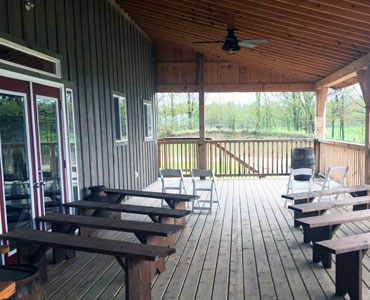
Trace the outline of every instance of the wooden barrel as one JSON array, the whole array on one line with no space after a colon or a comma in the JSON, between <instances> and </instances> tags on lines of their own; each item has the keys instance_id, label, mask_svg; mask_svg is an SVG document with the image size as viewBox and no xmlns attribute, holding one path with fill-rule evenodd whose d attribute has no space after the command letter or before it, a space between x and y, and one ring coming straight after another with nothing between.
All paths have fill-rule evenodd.
<instances>
[{"instance_id":1,"label":"wooden barrel","mask_svg":"<svg viewBox=\"0 0 370 300\"><path fill-rule=\"evenodd\" d=\"M293 151L292 163L292 167L293 169L306 168L314 169L315 167L315 156L314 149L312 148L295 148ZM305 181L309 180L309 176L305 175L299 175L294 177L294 179L300 181Z\"/></svg>"},{"instance_id":2,"label":"wooden barrel","mask_svg":"<svg viewBox=\"0 0 370 300\"><path fill-rule=\"evenodd\" d=\"M38 268L34 266L30 265L14 265L0 266L0 281L14 281L16 284L16 292L9 300L42 300L46 299L43 284L40 277L40 273Z\"/></svg>"}]
</instances>

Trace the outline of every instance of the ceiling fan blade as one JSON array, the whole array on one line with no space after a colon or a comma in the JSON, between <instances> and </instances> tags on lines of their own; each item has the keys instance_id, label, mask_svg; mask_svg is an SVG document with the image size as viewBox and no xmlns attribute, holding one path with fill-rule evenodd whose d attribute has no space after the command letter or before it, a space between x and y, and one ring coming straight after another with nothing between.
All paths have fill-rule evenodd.
<instances>
[{"instance_id":1,"label":"ceiling fan blade","mask_svg":"<svg viewBox=\"0 0 370 300\"><path fill-rule=\"evenodd\" d=\"M257 45L255 44L248 43L245 41L240 41L239 44L239 46L244 47L251 49L255 47L257 47Z\"/></svg>"},{"instance_id":2,"label":"ceiling fan blade","mask_svg":"<svg viewBox=\"0 0 370 300\"><path fill-rule=\"evenodd\" d=\"M195 44L202 44L217 43L224 43L224 41L196 41L192 43Z\"/></svg>"},{"instance_id":3,"label":"ceiling fan blade","mask_svg":"<svg viewBox=\"0 0 370 300\"><path fill-rule=\"evenodd\" d=\"M241 40L240 39L239 44L244 42L250 44L267 44L269 41L266 39L255 39L253 40Z\"/></svg>"}]
</instances>

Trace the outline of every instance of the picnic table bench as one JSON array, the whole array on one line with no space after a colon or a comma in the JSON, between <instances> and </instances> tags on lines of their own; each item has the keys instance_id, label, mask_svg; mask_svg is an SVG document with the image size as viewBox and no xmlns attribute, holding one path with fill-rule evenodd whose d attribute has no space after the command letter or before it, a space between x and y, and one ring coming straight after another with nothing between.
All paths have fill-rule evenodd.
<instances>
[{"instance_id":1,"label":"picnic table bench","mask_svg":"<svg viewBox=\"0 0 370 300\"><path fill-rule=\"evenodd\" d=\"M108 196L111 203L121 203L124 198L128 196L133 196L147 198L159 199L163 199L168 205L171 209L178 210L186 210L186 202L191 202L200 197L196 195L190 195L169 193L165 193L146 191L131 190L111 189L106 189L105 187L104 192ZM175 224L184 226L185 228L186 222L186 217L182 217L175 220Z\"/></svg>"},{"instance_id":2,"label":"picnic table bench","mask_svg":"<svg viewBox=\"0 0 370 300\"><path fill-rule=\"evenodd\" d=\"M310 241L314 242L313 247L313 262L317 263L322 261L324 268L331 268L331 254L321 248L317 247L316 242L326 240L331 240L333 236L342 224L347 223L366 220L370 220L370 210L362 210L360 211L355 211L351 212L334 214L312 217L297 219L297 221L303 227L304 233L304 242L308 242Z\"/></svg>"},{"instance_id":3,"label":"picnic table bench","mask_svg":"<svg viewBox=\"0 0 370 300\"><path fill-rule=\"evenodd\" d=\"M53 232L74 234L77 228L83 227L128 232L134 233L140 242L144 244L166 247L175 247L175 241L174 234L182 230L182 227L177 225L161 224L137 221L119 220L114 220L106 218L83 216L60 214L52 214L45 216L34 219L39 222L44 222L51 223ZM59 263L65 259L74 257L74 251L71 253L63 249L55 247L53 250L53 255L54 263ZM154 275L156 271L163 272L165 268L165 259L162 258L152 265L152 275Z\"/></svg>"},{"instance_id":4,"label":"picnic table bench","mask_svg":"<svg viewBox=\"0 0 370 300\"><path fill-rule=\"evenodd\" d=\"M355 197L367 196L368 192L370 189L370 185L360 185L358 186L344 187L320 190L309 192L295 193L289 194L285 194L280 197L293 201L293 205L313 202L316 197L319 197L335 195L344 194L348 193ZM294 220L304 217L306 216L296 209L294 212ZM294 227L299 227L299 225L295 220L294 223Z\"/></svg>"},{"instance_id":5,"label":"picnic table bench","mask_svg":"<svg viewBox=\"0 0 370 300\"><path fill-rule=\"evenodd\" d=\"M288 206L288 208L292 210L298 214L294 214L294 220L301 218L323 215L328 210L334 208L346 206L352 206L354 211L368 209L370 204L370 196L363 196L359 197L349 198L317 202L298 204Z\"/></svg>"},{"instance_id":6,"label":"picnic table bench","mask_svg":"<svg viewBox=\"0 0 370 300\"><path fill-rule=\"evenodd\" d=\"M370 247L370 232L361 234L330 240L323 241L315 243L316 247L320 248L332 254L336 254L336 269L335 273L336 281L336 295L343 296L348 293L351 300L362 300L362 260L364 255Z\"/></svg>"},{"instance_id":7,"label":"picnic table bench","mask_svg":"<svg viewBox=\"0 0 370 300\"><path fill-rule=\"evenodd\" d=\"M176 209L176 210L164 208L145 206L134 205L128 204L116 204L107 202L89 201L77 201L64 204L65 207L76 208L79 210L79 214L84 215L90 216L94 216L98 215L100 211L110 211L114 212L125 213L140 214L149 216L151 220L155 223L168 224L175 224L184 227L184 225L177 223L183 223L174 221L178 219L185 218L186 223L186 216L192 212L189 210L182 210Z\"/></svg>"},{"instance_id":8,"label":"picnic table bench","mask_svg":"<svg viewBox=\"0 0 370 300\"><path fill-rule=\"evenodd\" d=\"M39 231L28 229L20 229L0 235L0 239L15 241L17 247L19 263L34 264L40 266L41 278L47 281L47 275L45 253L49 247L56 247L99 254L114 256L125 272L126 300L135 300L139 299L146 300L151 300L151 266L150 262L163 258L175 253L175 249L166 247L161 247L121 241L103 239L84 237L68 234L43 231Z\"/></svg>"}]
</instances>

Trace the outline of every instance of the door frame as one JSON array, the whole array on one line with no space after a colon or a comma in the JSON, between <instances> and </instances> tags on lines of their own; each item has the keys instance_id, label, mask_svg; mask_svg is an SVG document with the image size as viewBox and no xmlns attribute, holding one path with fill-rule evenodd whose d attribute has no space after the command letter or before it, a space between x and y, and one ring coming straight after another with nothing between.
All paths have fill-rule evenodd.
<instances>
[{"instance_id":1,"label":"door frame","mask_svg":"<svg viewBox=\"0 0 370 300\"><path fill-rule=\"evenodd\" d=\"M35 172L35 159L32 155L31 147L34 147L34 142L31 138L30 134L31 130L29 127L32 122L31 117L32 119L32 107L30 111L31 99L27 93L17 92L12 90L8 90L0 89L0 93L2 93L16 96L20 96L24 98L24 109L25 119L24 121L27 126L26 130L27 148L28 170L29 174L30 190L30 198L32 218L32 225L34 228L35 224L34 218L37 216L36 211L36 197L35 199L36 192L32 188L35 181ZM0 137L0 179L2 191L0 194L0 214L2 222L0 224L0 232L7 232L8 228L6 220L7 220L6 204L5 197L5 185L3 168L1 140L1 135ZM16 253L16 250L11 250L7 255L7 257L11 256Z\"/></svg>"},{"instance_id":2,"label":"door frame","mask_svg":"<svg viewBox=\"0 0 370 300\"><path fill-rule=\"evenodd\" d=\"M2 76L17 80L28 81L30 88L29 93L30 95L31 113L33 120L35 120L35 113L33 103L33 91L32 84L34 83L50 87L59 89L60 95L60 101L58 102L57 112L59 124L58 131L60 134L60 142L64 145L62 148L63 152L63 156L60 167L61 177L65 181L62 183L65 187L65 191L63 197L63 202L68 202L72 201L72 185L70 176L71 172L69 147L67 146L69 142L68 139L67 113L65 109L65 87L64 83L54 81L40 78L15 72L0 68L0 76ZM6 220L6 216L1 215L0 232L6 232L7 227L2 225ZM6 215L4 204L5 204L5 195L0 195L0 207ZM41 213L41 204L38 200L37 203L39 214ZM33 134L35 139L35 126L33 126ZM36 147L38 147L34 141L34 150L37 151ZM32 200L34 206L36 203L36 199ZM4 184L2 177L0 183ZM35 222L33 219L33 226L35 227ZM36 159L37 152L35 152L35 159ZM36 179L32 177L34 183ZM10 91L3 90L6 92L12 92ZM53 98L47 96L45 98ZM29 131L27 131L28 137L29 135ZM1 177L3 172L1 170ZM34 218L36 215L34 211ZM12 253L8 255L14 254Z\"/></svg>"}]
</instances>

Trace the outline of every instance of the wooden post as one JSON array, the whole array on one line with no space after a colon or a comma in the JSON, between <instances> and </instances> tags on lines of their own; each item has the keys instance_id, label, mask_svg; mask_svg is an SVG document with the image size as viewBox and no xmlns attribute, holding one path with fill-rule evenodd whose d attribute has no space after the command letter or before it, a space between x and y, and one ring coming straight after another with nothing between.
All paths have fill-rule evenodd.
<instances>
[{"instance_id":1,"label":"wooden post","mask_svg":"<svg viewBox=\"0 0 370 300\"><path fill-rule=\"evenodd\" d=\"M328 92L328 87L323 87L325 88L317 89L316 92L316 98L315 121L315 139L316 137L315 144L315 172L318 173L320 172L320 141L318 140L325 138L326 120L326 100Z\"/></svg>"},{"instance_id":2,"label":"wooden post","mask_svg":"<svg viewBox=\"0 0 370 300\"><path fill-rule=\"evenodd\" d=\"M203 169L207 169L207 158L205 138L205 117L204 112L205 114L204 91L204 58L203 54L199 53L198 56L198 82L199 104L199 135L198 158L198 168Z\"/></svg>"},{"instance_id":3,"label":"wooden post","mask_svg":"<svg viewBox=\"0 0 370 300\"><path fill-rule=\"evenodd\" d=\"M315 130L316 128L315 135L316 139L321 139L325 138L325 120L326 100L328 92L328 89L329 88L326 87L316 90L316 114L315 112L316 120L316 125Z\"/></svg>"},{"instance_id":4,"label":"wooden post","mask_svg":"<svg viewBox=\"0 0 370 300\"><path fill-rule=\"evenodd\" d=\"M359 81L363 96L366 108L365 134L365 184L370 183L370 152L369 154L370 146L370 86L369 88L370 80L370 69L368 66L366 70L360 70L356 72Z\"/></svg>"}]
</instances>

